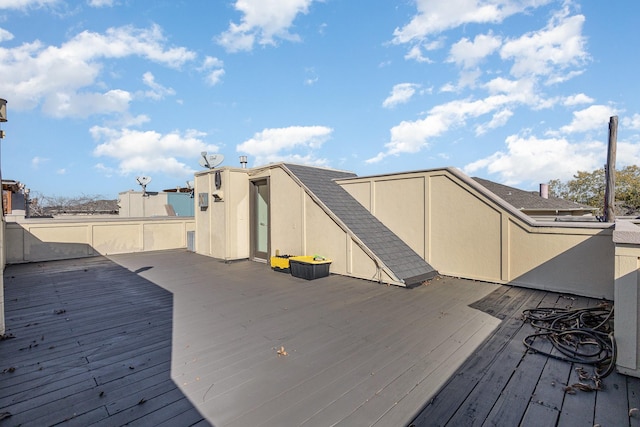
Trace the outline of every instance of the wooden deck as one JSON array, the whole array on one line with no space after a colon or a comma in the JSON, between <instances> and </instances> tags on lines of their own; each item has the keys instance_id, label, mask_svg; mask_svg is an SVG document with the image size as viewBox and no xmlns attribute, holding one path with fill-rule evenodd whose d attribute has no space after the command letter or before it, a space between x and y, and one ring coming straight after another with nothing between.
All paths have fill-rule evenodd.
<instances>
[{"instance_id":1,"label":"wooden deck","mask_svg":"<svg viewBox=\"0 0 640 427\"><path fill-rule=\"evenodd\" d=\"M308 281L271 271L266 265L247 261L228 264L184 251L167 251L10 266L5 271L5 306L8 338L0 341L0 426L41 425L293 426L522 425L639 425L640 413L629 417L629 409L640 407L640 381L615 374L605 379L605 391L567 395L561 385L571 382L575 367L525 351L520 339L529 332L518 317L523 308L552 304L590 304L594 301L566 298L561 295L449 278L441 279L411 290L337 276Z\"/></svg>"},{"instance_id":2,"label":"wooden deck","mask_svg":"<svg viewBox=\"0 0 640 427\"><path fill-rule=\"evenodd\" d=\"M621 375L615 372L603 379L602 391L582 391L570 386L580 382L593 384L578 378L580 369L593 374L594 366L562 361L525 350L523 339L535 331L531 324L522 322L522 310L541 307L582 308L598 304L596 300L541 291L504 287L471 306L504 319L500 326L458 370L426 405L410 426L602 426L640 426L640 379ZM547 348L537 346L551 351L551 344Z\"/></svg>"}]
</instances>

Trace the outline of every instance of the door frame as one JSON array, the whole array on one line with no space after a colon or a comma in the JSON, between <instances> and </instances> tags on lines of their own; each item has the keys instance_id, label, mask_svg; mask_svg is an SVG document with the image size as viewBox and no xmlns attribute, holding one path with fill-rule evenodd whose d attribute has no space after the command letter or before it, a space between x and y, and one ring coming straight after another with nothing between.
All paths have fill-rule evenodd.
<instances>
[{"instance_id":1,"label":"door frame","mask_svg":"<svg viewBox=\"0 0 640 427\"><path fill-rule=\"evenodd\" d=\"M271 241L270 235L271 233L271 226L270 185L270 181L269 177L263 177L248 181L250 185L250 259L262 262L267 262L270 253ZM261 185L266 185L267 223L267 248L266 252L258 250L258 209L257 205L258 189Z\"/></svg>"}]
</instances>

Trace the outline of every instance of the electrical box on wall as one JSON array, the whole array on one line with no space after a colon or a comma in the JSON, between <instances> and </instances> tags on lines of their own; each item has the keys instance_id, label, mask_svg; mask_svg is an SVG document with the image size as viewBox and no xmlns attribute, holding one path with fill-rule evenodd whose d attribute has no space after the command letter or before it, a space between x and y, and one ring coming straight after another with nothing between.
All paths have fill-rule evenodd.
<instances>
[{"instance_id":1,"label":"electrical box on wall","mask_svg":"<svg viewBox=\"0 0 640 427\"><path fill-rule=\"evenodd\" d=\"M198 205L201 209L205 209L208 207L209 203L208 193L198 193Z\"/></svg>"},{"instance_id":2,"label":"electrical box on wall","mask_svg":"<svg viewBox=\"0 0 640 427\"><path fill-rule=\"evenodd\" d=\"M224 200L224 195L222 190L217 190L212 193L213 199L214 197L214 202L220 202Z\"/></svg>"}]
</instances>

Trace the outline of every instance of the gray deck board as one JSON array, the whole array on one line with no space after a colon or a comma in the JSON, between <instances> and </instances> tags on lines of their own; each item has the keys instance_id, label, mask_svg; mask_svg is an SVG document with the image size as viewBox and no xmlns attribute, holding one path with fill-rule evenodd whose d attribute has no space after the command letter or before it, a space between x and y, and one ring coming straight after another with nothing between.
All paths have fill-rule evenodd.
<instances>
[{"instance_id":1,"label":"gray deck board","mask_svg":"<svg viewBox=\"0 0 640 427\"><path fill-rule=\"evenodd\" d=\"M0 422L4 425L145 425L284 426L366 425L385 426L420 425L587 425L640 425L640 413L629 418L628 409L640 407L640 380L616 374L605 381L605 391L567 395L562 388L575 377L575 366L524 351L521 339L530 332L519 316L523 309L553 304L578 306L598 303L594 300L444 277L411 290L337 276L307 281L271 271L266 265L247 261L230 264L184 251L155 252L11 266L5 270L5 307L8 332L16 336L0 343L0 411L13 414ZM277 355L281 345L288 355Z\"/></svg>"},{"instance_id":2,"label":"gray deck board","mask_svg":"<svg viewBox=\"0 0 640 427\"><path fill-rule=\"evenodd\" d=\"M119 404L123 413L131 408L121 403L128 395L132 400L142 391L162 387L165 392L148 395L149 406L165 407L168 401L162 396L172 392L189 405L180 411L185 413L194 409L170 377L172 314L172 294L105 258L95 258L10 266L5 271L5 285L7 332L16 337L0 342L0 360L13 368L13 372L0 373L0 412L8 412L12 416L0 421L0 425L54 425L58 424L86 426L99 421L109 425L119 425L117 419L110 420L114 406ZM196 410L197 416L191 416L192 424L205 420Z\"/></svg>"},{"instance_id":3,"label":"gray deck board","mask_svg":"<svg viewBox=\"0 0 640 427\"><path fill-rule=\"evenodd\" d=\"M199 285L191 270L186 281L198 300L186 293L174 299L174 319L180 319L181 325L174 325L174 346L180 348L173 358L174 378L204 413L212 408L220 408L211 418L214 424L229 425L277 425L280 418L292 426L311 418L326 406L347 403L348 408L339 416L347 417L375 393L358 368L365 365L387 368L389 375L381 375L383 389L425 356L417 351L410 364L402 355L429 341L429 324L452 304L474 313L467 305L496 289L496 285L478 284L474 288L485 290L473 297L462 297L464 304L455 300L456 293L447 288L446 283L410 290L336 276L309 282L265 270L255 270L255 263L217 264L215 297L201 297L212 289ZM175 260L166 259L139 274L173 292L173 278L180 277ZM144 255L136 259L116 260L132 271L145 267ZM275 350L282 344L289 356L278 357ZM416 385L407 378L401 396ZM212 326L202 329L202 321L213 317ZM366 397L350 399L364 389ZM443 323L445 329L459 319L454 317L452 321ZM409 422L411 414L405 413L403 423ZM450 338L451 333L432 341ZM164 270L174 272L169 277ZM390 348L398 348L397 355Z\"/></svg>"},{"instance_id":4,"label":"gray deck board","mask_svg":"<svg viewBox=\"0 0 640 427\"><path fill-rule=\"evenodd\" d=\"M516 303L504 297L509 291L499 290L472 306L497 314L501 312L507 316L498 330L480 346L476 354L465 362L454 376L438 392L433 400L428 403L410 425L417 427L438 425L449 426L475 425L490 426L529 426L548 425L553 426L638 425L639 421L635 416L629 417L629 410L639 403L636 391L640 385L640 379L614 373L603 380L605 387L602 391L567 393L563 388L578 381L576 367L581 365L561 361L539 354L527 352L521 341L523 337L534 331L530 325L518 320L518 316L525 308L544 307L581 308L599 304L597 300L542 291L523 291L531 296ZM471 391L464 391L465 383ZM589 373L594 367L585 367Z\"/></svg>"}]
</instances>

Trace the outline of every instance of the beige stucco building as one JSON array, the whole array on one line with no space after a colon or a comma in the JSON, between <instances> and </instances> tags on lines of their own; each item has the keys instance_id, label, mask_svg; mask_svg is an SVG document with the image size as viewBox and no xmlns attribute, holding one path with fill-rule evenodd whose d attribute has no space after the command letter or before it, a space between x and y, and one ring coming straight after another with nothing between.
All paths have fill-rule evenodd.
<instances>
[{"instance_id":1,"label":"beige stucco building","mask_svg":"<svg viewBox=\"0 0 640 427\"><path fill-rule=\"evenodd\" d=\"M408 285L406 276L367 242L357 218L349 224L339 206L330 207L333 198L347 194L390 231L416 255L440 274L499 283L568 292L595 297L613 298L614 246L612 239L613 225L605 223L558 223L533 220L457 169L447 168L365 177L359 177L346 172L284 164L274 164L262 168L246 169L224 168L218 170L220 188L216 188L212 171L196 174L195 191L199 204L196 208L196 252L227 260L247 258L266 261L275 253L321 255L333 260L330 272L399 285ZM320 183L314 188L303 175L315 176ZM403 256L413 256L402 247ZM218 199L210 196L217 191Z\"/></svg>"}]
</instances>

